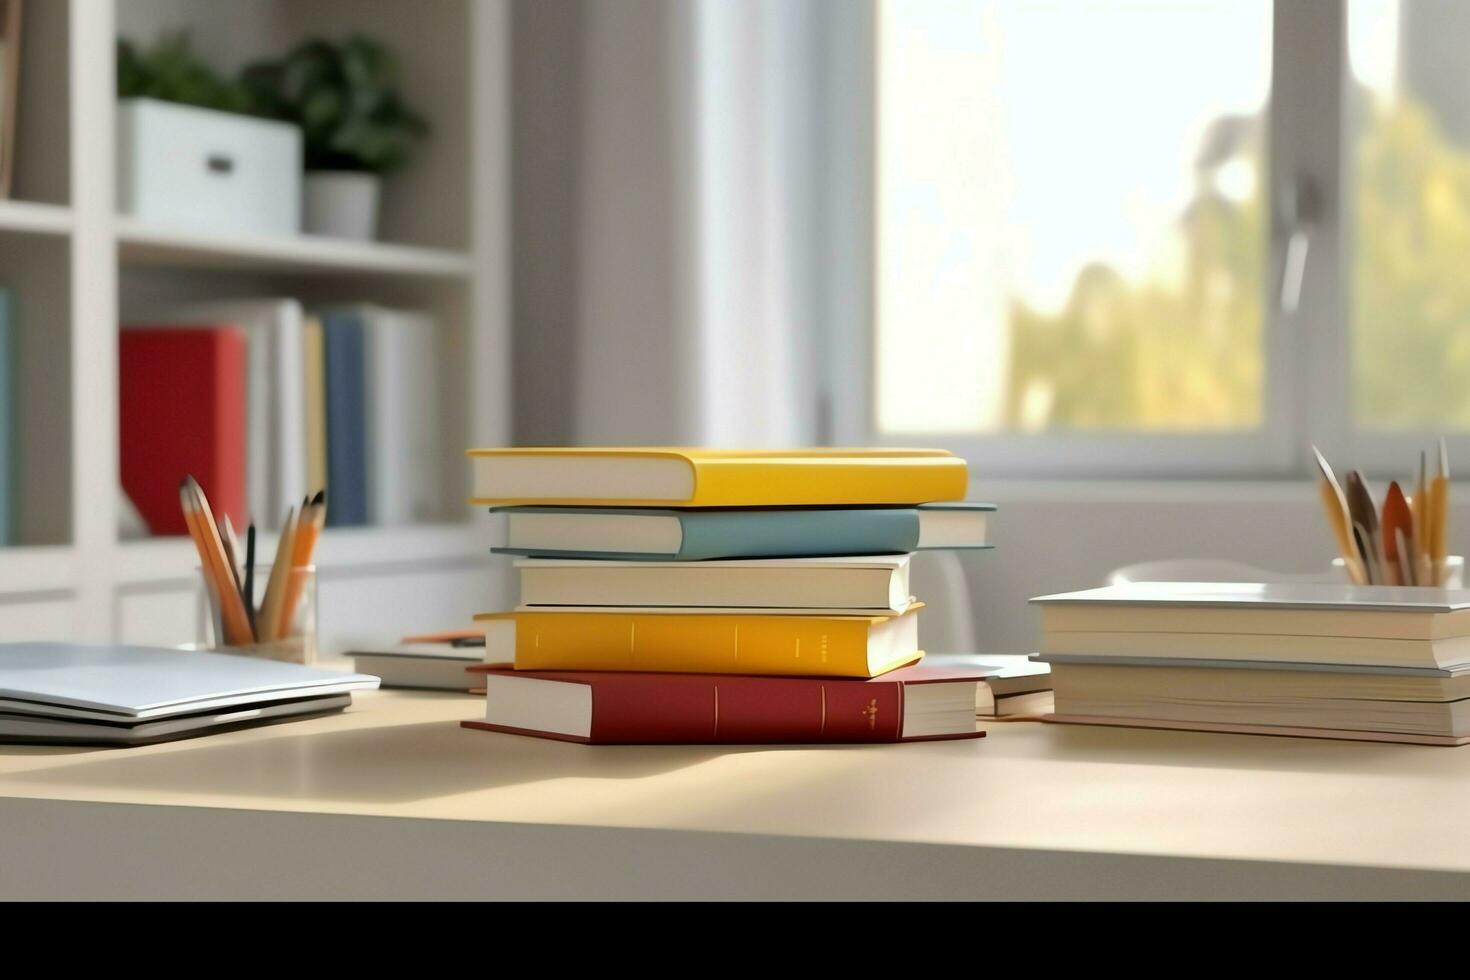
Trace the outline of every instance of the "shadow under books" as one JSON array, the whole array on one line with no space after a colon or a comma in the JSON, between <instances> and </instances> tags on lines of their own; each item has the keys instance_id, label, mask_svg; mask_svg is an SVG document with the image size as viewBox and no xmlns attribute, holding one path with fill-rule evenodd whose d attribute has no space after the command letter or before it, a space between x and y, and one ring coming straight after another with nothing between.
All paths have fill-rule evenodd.
<instances>
[{"instance_id":1,"label":"shadow under books","mask_svg":"<svg viewBox=\"0 0 1470 980\"><path fill-rule=\"evenodd\" d=\"M1348 772L1399 775L1444 771L1447 766L1470 773L1470 752L1450 747L1298 737L1100 726L1008 722L990 725L986 748L999 757L1014 761L1061 762L1183 767L1199 769L1325 773Z\"/></svg>"},{"instance_id":2,"label":"shadow under books","mask_svg":"<svg viewBox=\"0 0 1470 980\"><path fill-rule=\"evenodd\" d=\"M695 745L595 746L503 734L468 731L447 720L416 724L278 736L245 742L215 741L205 738L172 744L189 750L149 753L113 748L67 748L55 754L96 753L97 761L72 763L28 771L20 776L27 782L55 786L97 786L181 794L260 797L367 803L398 803L452 796L482 790L570 778L621 780L644 778L691 767L725 755L813 749L803 745ZM832 751L863 750L864 746L828 746ZM0 754L21 746L0 746ZM41 747L26 746L28 755Z\"/></svg>"}]
</instances>

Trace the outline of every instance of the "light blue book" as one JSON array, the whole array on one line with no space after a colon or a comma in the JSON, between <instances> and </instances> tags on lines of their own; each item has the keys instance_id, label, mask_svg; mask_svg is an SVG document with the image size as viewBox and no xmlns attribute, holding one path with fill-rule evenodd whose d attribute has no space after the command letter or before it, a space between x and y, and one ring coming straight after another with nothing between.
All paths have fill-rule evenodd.
<instances>
[{"instance_id":1,"label":"light blue book","mask_svg":"<svg viewBox=\"0 0 1470 980\"><path fill-rule=\"evenodd\" d=\"M669 561L895 554L927 549L986 548L986 520L993 504L960 502L927 504L911 508L677 509L607 508L525 506L491 509L507 516L505 546L491 549L497 553L546 558Z\"/></svg>"},{"instance_id":2,"label":"light blue book","mask_svg":"<svg viewBox=\"0 0 1470 980\"><path fill-rule=\"evenodd\" d=\"M14 404L15 346L14 300L11 289L0 287L0 546L9 545L13 539L18 460L16 451L15 416Z\"/></svg>"}]
</instances>

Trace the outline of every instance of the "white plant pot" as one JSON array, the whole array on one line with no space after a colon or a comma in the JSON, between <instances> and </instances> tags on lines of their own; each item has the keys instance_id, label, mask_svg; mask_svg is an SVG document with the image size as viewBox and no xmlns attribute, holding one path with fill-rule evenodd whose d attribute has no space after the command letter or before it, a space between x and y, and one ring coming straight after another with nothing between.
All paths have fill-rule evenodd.
<instances>
[{"instance_id":1,"label":"white plant pot","mask_svg":"<svg viewBox=\"0 0 1470 980\"><path fill-rule=\"evenodd\" d=\"M365 241L376 239L378 210L381 191L381 180L377 175L350 171L313 171L306 174L304 185L304 231L309 234Z\"/></svg>"}]
</instances>

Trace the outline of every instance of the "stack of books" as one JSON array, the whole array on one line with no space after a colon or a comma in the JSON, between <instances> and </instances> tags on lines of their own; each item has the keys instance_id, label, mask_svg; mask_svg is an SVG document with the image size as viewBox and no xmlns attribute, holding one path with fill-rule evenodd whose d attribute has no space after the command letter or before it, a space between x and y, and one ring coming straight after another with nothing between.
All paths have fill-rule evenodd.
<instances>
[{"instance_id":1,"label":"stack of books","mask_svg":"<svg viewBox=\"0 0 1470 980\"><path fill-rule=\"evenodd\" d=\"M921 450L772 452L680 450L474 450L475 498L507 516L505 553L516 555L522 602L516 610L477 617L486 625L485 720L466 726L582 742L838 742L976 737L975 704L983 670L923 666L918 634L919 604L909 589L909 553L920 548L984 548L987 505L957 503L967 490L966 463L946 452Z\"/></svg>"},{"instance_id":2,"label":"stack of books","mask_svg":"<svg viewBox=\"0 0 1470 980\"><path fill-rule=\"evenodd\" d=\"M1137 583L1035 599L1042 609L1042 659L1051 664L1056 721L1454 745L1470 742L1470 592L1407 587L1306 584Z\"/></svg>"}]
</instances>

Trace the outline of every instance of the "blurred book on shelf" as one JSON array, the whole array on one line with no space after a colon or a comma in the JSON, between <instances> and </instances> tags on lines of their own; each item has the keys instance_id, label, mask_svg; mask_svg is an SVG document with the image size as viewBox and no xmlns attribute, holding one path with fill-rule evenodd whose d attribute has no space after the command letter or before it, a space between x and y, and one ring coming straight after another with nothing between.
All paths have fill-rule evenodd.
<instances>
[{"instance_id":1,"label":"blurred book on shelf","mask_svg":"<svg viewBox=\"0 0 1470 980\"><path fill-rule=\"evenodd\" d=\"M307 493L304 412L305 384L302 304L290 297L172 304L151 309L127 310L127 322L159 327L176 324L218 323L231 325L244 333L247 347L246 416L246 472L248 510L262 527L276 527L280 516Z\"/></svg>"},{"instance_id":2,"label":"blurred book on shelf","mask_svg":"<svg viewBox=\"0 0 1470 980\"><path fill-rule=\"evenodd\" d=\"M178 503L179 481L192 473L214 501L217 511L242 527L250 522L246 489L246 413L247 344L244 331L231 325L198 325L124 329L119 340L120 459L122 485L154 535L183 535L188 529Z\"/></svg>"},{"instance_id":3,"label":"blurred book on shelf","mask_svg":"<svg viewBox=\"0 0 1470 980\"><path fill-rule=\"evenodd\" d=\"M20 71L22 51L23 0L0 0L0 199L10 198L12 189L19 99Z\"/></svg>"},{"instance_id":4,"label":"blurred book on shelf","mask_svg":"<svg viewBox=\"0 0 1470 980\"><path fill-rule=\"evenodd\" d=\"M174 385L156 369L134 363L121 381L130 396L120 400L124 432L147 433L147 441L123 439L124 486L155 533L178 533L176 509L152 511L135 493L172 494L182 476L193 472L241 527L252 517L262 528L278 528L282 515L311 488L327 486L332 495L331 526L398 525L433 521L441 516L442 498L438 449L438 326L427 313L363 304L309 310L289 296L141 305L126 309L121 345L129 349L147 341L162 350L182 349L188 342L167 336L206 324L228 330L243 340L242 381L229 380L224 394L199 377ZM237 517L234 486L211 487L204 477L208 467L182 465L199 454L196 439L165 424L168 416L144 420L150 404L163 399L171 412L188 412L206 400L218 409L225 400L244 419L240 442L220 445L215 462L244 480Z\"/></svg>"}]
</instances>

